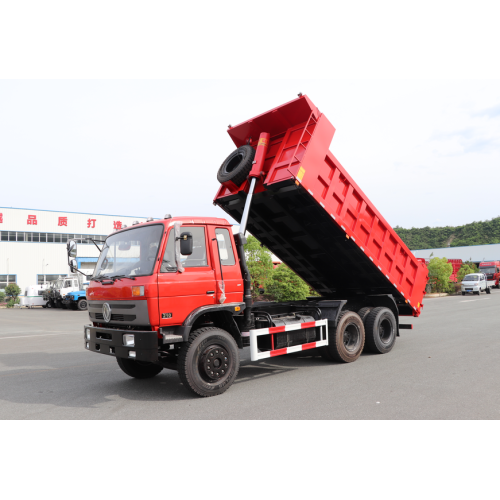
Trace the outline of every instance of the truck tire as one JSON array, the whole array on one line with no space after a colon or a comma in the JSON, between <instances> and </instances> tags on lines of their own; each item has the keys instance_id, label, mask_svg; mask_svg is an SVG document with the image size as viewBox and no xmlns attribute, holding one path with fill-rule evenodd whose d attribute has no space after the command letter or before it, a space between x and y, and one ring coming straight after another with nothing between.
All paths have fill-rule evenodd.
<instances>
[{"instance_id":1,"label":"truck tire","mask_svg":"<svg viewBox=\"0 0 500 500\"><path fill-rule=\"evenodd\" d=\"M182 344L178 357L178 371L181 381L190 390L201 397L208 397L222 394L231 386L238 374L240 363L237 344L234 339L228 332L216 327L205 327L196 330L190 334L188 341Z\"/></svg>"},{"instance_id":2,"label":"truck tire","mask_svg":"<svg viewBox=\"0 0 500 500\"><path fill-rule=\"evenodd\" d=\"M249 145L244 145L232 152L221 165L217 174L217 178L220 183L231 181L238 186L239 186L246 180L249 173L252 168L252 164L255 154L255 150Z\"/></svg>"},{"instance_id":3,"label":"truck tire","mask_svg":"<svg viewBox=\"0 0 500 500\"><path fill-rule=\"evenodd\" d=\"M485 291L486 291L487 294L491 294L491 290L488 286Z\"/></svg>"},{"instance_id":4,"label":"truck tire","mask_svg":"<svg viewBox=\"0 0 500 500\"><path fill-rule=\"evenodd\" d=\"M382 307L375 307L370 313L366 319L365 325L366 339L366 350L373 353L382 354L390 352L394 346L396 340L397 328L397 323L393 313L390 309Z\"/></svg>"},{"instance_id":5,"label":"truck tire","mask_svg":"<svg viewBox=\"0 0 500 500\"><path fill-rule=\"evenodd\" d=\"M465 292L461 292L462 296L465 296Z\"/></svg>"},{"instance_id":6,"label":"truck tire","mask_svg":"<svg viewBox=\"0 0 500 500\"><path fill-rule=\"evenodd\" d=\"M151 378L159 374L163 369L163 367L152 363L139 361L126 358L116 358L119 366L125 374L129 376L134 378L141 379Z\"/></svg>"},{"instance_id":7,"label":"truck tire","mask_svg":"<svg viewBox=\"0 0 500 500\"><path fill-rule=\"evenodd\" d=\"M362 307L357 313L360 317L363 322L364 325L367 316L373 308L374 307ZM366 326L365 329L366 331Z\"/></svg>"},{"instance_id":8,"label":"truck tire","mask_svg":"<svg viewBox=\"0 0 500 500\"><path fill-rule=\"evenodd\" d=\"M364 346L365 340L365 331L363 322L358 314L352 311L345 311L340 314L335 332L329 333L329 345L321 348L321 355L328 360L342 362L346 363L356 361L360 356Z\"/></svg>"},{"instance_id":9,"label":"truck tire","mask_svg":"<svg viewBox=\"0 0 500 500\"><path fill-rule=\"evenodd\" d=\"M47 301L46 306L46 308L52 308L54 307L52 301L48 300L50 301Z\"/></svg>"},{"instance_id":10,"label":"truck tire","mask_svg":"<svg viewBox=\"0 0 500 500\"><path fill-rule=\"evenodd\" d=\"M87 310L87 300L85 299L80 299L77 304L77 306L78 310Z\"/></svg>"}]
</instances>

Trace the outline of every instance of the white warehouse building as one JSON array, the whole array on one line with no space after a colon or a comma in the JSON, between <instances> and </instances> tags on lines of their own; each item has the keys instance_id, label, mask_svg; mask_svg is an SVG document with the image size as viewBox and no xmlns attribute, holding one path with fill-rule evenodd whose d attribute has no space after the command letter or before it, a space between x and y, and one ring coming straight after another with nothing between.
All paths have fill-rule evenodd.
<instances>
[{"instance_id":1,"label":"white warehouse building","mask_svg":"<svg viewBox=\"0 0 500 500\"><path fill-rule=\"evenodd\" d=\"M132 225L134 221L144 222L148 218L125 216L40 210L17 208L0 208L0 291L12 282L19 285L23 293L27 286L55 280L60 276L66 276L70 271L67 263L66 244L69 239L74 239L78 242L77 259L78 268L86 274L92 274L100 252L88 238L102 240L115 230Z\"/></svg>"}]
</instances>

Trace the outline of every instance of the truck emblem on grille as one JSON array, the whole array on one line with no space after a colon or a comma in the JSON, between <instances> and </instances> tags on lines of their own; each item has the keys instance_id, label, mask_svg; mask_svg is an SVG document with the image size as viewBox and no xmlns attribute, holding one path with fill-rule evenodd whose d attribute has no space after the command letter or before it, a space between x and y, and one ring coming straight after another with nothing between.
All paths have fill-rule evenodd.
<instances>
[{"instance_id":1,"label":"truck emblem on grille","mask_svg":"<svg viewBox=\"0 0 500 500\"><path fill-rule=\"evenodd\" d=\"M108 303L104 303L102 309L103 318L105 322L109 322L111 318L111 308L109 304Z\"/></svg>"}]
</instances>

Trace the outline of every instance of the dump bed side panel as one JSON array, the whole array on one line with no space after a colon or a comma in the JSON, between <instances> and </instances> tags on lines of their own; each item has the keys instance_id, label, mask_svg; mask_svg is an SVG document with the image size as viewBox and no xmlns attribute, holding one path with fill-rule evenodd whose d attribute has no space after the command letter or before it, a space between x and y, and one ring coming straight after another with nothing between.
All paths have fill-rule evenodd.
<instances>
[{"instance_id":1,"label":"dump bed side panel","mask_svg":"<svg viewBox=\"0 0 500 500\"><path fill-rule=\"evenodd\" d=\"M253 134L249 143L253 144L261 132L266 132L266 115L272 119L271 140L264 168L265 176L257 184L249 218L248 230L315 289L326 297L348 297L389 293L395 297L401 314L419 315L427 277L427 267L421 265L328 148L335 130L325 116L321 114L306 97L291 102L303 102L295 122L288 103L282 107L288 109L280 112L278 108L258 117L259 130L254 120L235 127L232 133L245 143L243 128ZM231 190L222 185L214 201L236 220L241 220L248 184L244 183L239 189ZM277 127L277 113L288 118L281 128Z\"/></svg>"}]
</instances>

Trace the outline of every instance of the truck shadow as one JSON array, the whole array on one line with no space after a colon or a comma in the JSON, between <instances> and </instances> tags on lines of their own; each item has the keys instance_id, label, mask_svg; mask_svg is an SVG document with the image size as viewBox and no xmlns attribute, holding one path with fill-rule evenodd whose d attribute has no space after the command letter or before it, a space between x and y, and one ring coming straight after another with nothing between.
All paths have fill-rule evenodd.
<instances>
[{"instance_id":1,"label":"truck shadow","mask_svg":"<svg viewBox=\"0 0 500 500\"><path fill-rule=\"evenodd\" d=\"M105 409L107 403L117 402L121 400L152 402L167 402L201 400L182 384L176 371L166 369L154 378L142 380L130 378L122 372L112 357L107 357L89 362L88 353L49 353L33 352L20 354L0 354L0 401L8 401L15 404L28 405L23 413L22 407L18 409L15 416L11 417L0 409L0 418L28 419L33 418L60 418L65 419L82 418L80 411L51 413L50 406L71 409L103 409L105 413L99 412L99 418L120 418L122 415L114 415L123 407ZM236 386L259 378L277 376L297 369L332 364L317 356L308 356L298 353L296 354L255 362L243 358L235 384ZM86 411L84 418L93 418ZM130 414L127 418L137 418Z\"/></svg>"}]
</instances>

